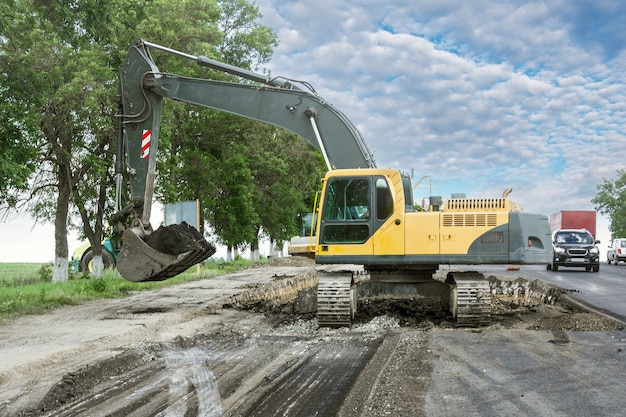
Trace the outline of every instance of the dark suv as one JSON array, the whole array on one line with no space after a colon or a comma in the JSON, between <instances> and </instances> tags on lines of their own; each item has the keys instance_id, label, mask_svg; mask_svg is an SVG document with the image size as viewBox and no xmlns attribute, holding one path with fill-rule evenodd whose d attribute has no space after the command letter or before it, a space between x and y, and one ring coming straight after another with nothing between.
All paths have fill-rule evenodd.
<instances>
[{"instance_id":1,"label":"dark suv","mask_svg":"<svg viewBox=\"0 0 626 417\"><path fill-rule=\"evenodd\" d=\"M584 229L562 229L554 232L552 240L553 248L553 260L552 264L548 265L547 269L557 271L559 267L583 267L588 271L598 272L600 267L599 254L599 249L596 245L600 243L599 241L594 239L590 232Z\"/></svg>"}]
</instances>

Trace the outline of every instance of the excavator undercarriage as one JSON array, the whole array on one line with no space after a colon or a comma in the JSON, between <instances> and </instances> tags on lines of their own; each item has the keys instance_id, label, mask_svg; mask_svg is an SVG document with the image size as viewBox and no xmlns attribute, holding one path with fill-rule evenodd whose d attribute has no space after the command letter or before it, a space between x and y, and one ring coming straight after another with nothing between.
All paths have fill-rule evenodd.
<instances>
[{"instance_id":1,"label":"excavator undercarriage","mask_svg":"<svg viewBox=\"0 0 626 417\"><path fill-rule=\"evenodd\" d=\"M426 301L436 300L449 312L459 327L476 327L489 325L491 321L491 291L488 280L482 274L475 272L448 272L445 282L434 278L426 271L417 272L397 271L358 271L326 272L320 276L317 292L317 317L320 326L334 328L350 326L356 315L358 302L377 298L414 299Z\"/></svg>"}]
</instances>

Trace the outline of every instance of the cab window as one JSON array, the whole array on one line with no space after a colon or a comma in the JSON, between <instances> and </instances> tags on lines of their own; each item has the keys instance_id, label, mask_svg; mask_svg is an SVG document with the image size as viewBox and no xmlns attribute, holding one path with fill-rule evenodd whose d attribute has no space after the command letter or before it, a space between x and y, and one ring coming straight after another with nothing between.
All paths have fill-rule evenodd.
<instances>
[{"instance_id":1,"label":"cab window","mask_svg":"<svg viewBox=\"0 0 626 417\"><path fill-rule=\"evenodd\" d=\"M370 214L370 202L369 183L368 179L338 179L331 182L328 187L327 198L324 214L324 220L365 220L369 218Z\"/></svg>"},{"instance_id":2,"label":"cab window","mask_svg":"<svg viewBox=\"0 0 626 417\"><path fill-rule=\"evenodd\" d=\"M327 187L325 204L322 215L323 223L321 243L361 243L367 240L370 235L371 198L370 189L370 180L366 178L341 178L331 180Z\"/></svg>"},{"instance_id":3,"label":"cab window","mask_svg":"<svg viewBox=\"0 0 626 417\"><path fill-rule=\"evenodd\" d=\"M393 200L392 195L386 180L383 178L378 178L376 181L376 203L377 209L376 216L377 220L382 221L386 220L393 212Z\"/></svg>"}]
</instances>

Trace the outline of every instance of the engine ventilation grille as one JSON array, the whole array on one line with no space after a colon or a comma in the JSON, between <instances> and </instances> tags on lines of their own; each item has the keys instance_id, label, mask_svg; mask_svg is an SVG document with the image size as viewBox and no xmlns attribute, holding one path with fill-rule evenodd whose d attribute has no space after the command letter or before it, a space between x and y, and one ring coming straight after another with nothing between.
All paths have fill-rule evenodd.
<instances>
[{"instance_id":1,"label":"engine ventilation grille","mask_svg":"<svg viewBox=\"0 0 626 417\"><path fill-rule=\"evenodd\" d=\"M443 227L484 227L486 226L493 227L497 226L497 214L471 213L448 214L444 213L442 217Z\"/></svg>"}]
</instances>

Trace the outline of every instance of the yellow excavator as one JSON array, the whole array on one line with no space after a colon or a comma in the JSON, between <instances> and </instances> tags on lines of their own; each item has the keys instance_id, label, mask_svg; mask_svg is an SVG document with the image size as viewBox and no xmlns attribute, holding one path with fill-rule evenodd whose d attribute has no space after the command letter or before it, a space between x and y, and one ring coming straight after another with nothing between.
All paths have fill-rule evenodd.
<instances>
[{"instance_id":1,"label":"yellow excavator","mask_svg":"<svg viewBox=\"0 0 626 417\"><path fill-rule=\"evenodd\" d=\"M314 211L315 233L309 244L318 265L346 265L345 271L321 273L317 291L317 316L321 327L349 326L356 312L357 300L361 297L391 296L432 297L444 300L460 326L488 325L491 315L489 283L482 274L471 272L449 273L445 282L433 278L440 265L518 264L548 264L552 256L549 221L546 215L525 213L520 205L508 199L506 194L496 198L453 198L443 202L441 198L431 196L431 211L415 211L410 176L395 169L377 168L371 153L358 131L344 114L320 97L309 84L281 77L272 78L201 56L194 56L137 38L132 44L120 72L117 126L118 142L116 159L118 212L111 218L122 235L122 245L117 261L118 270L124 278L133 281L163 280L176 275L212 255L216 250L193 227L183 224L152 229L149 219L154 187L162 99L167 98L228 112L281 127L298 135L320 150L328 167ZM180 76L159 71L151 56L152 49L194 60L197 64L238 76L243 82L228 82ZM130 178L131 203L121 207L123 178Z\"/></svg>"}]
</instances>

